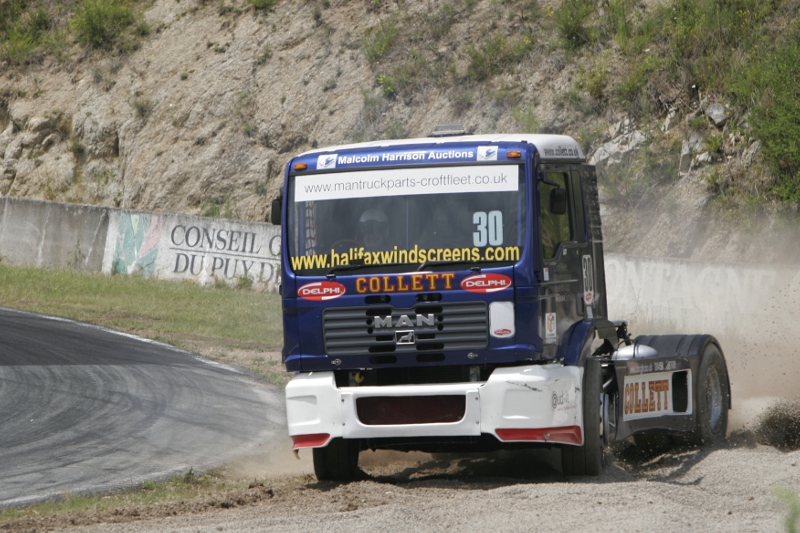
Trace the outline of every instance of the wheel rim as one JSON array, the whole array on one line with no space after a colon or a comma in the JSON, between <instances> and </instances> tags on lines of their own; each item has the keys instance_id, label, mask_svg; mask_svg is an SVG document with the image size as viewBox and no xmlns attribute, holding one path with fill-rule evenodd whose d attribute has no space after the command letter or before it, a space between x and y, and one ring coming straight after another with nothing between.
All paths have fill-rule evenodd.
<instances>
[{"instance_id":1,"label":"wheel rim","mask_svg":"<svg viewBox=\"0 0 800 533\"><path fill-rule=\"evenodd\" d=\"M708 409L708 421L712 431L716 431L722 417L723 411L722 387L720 377L716 367L712 366L708 369L706 380L706 405Z\"/></svg>"}]
</instances>

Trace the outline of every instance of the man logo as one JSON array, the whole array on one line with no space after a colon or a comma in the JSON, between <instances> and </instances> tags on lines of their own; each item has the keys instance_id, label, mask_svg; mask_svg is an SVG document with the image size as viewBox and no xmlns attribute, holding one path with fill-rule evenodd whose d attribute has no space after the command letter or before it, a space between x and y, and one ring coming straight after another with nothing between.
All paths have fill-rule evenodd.
<instances>
[{"instance_id":1,"label":"man logo","mask_svg":"<svg viewBox=\"0 0 800 533\"><path fill-rule=\"evenodd\" d=\"M396 345L411 345L415 344L415 332L412 330L407 330L403 331L396 331L395 333Z\"/></svg>"},{"instance_id":2,"label":"man logo","mask_svg":"<svg viewBox=\"0 0 800 533\"><path fill-rule=\"evenodd\" d=\"M337 154L326 154L318 156L317 165L317 170L336 168Z\"/></svg>"},{"instance_id":3,"label":"man logo","mask_svg":"<svg viewBox=\"0 0 800 533\"><path fill-rule=\"evenodd\" d=\"M497 160L498 156L498 151L497 147L491 146L478 146L477 159L479 161L493 161Z\"/></svg>"},{"instance_id":4,"label":"man logo","mask_svg":"<svg viewBox=\"0 0 800 533\"><path fill-rule=\"evenodd\" d=\"M377 329L387 328L410 327L435 326L435 317L433 313L430 313L426 315L419 314L415 316L415 323L409 316L404 314L399 316L393 324L392 316L376 316L374 319L374 328Z\"/></svg>"}]
</instances>

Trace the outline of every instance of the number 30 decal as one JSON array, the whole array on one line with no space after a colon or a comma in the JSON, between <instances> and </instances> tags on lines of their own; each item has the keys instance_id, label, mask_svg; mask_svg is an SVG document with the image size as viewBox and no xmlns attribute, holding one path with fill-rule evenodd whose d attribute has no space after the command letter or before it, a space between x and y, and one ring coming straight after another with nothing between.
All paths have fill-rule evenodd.
<instances>
[{"instance_id":1,"label":"number 30 decal","mask_svg":"<svg viewBox=\"0 0 800 533\"><path fill-rule=\"evenodd\" d=\"M476 247L485 247L487 244L493 246L499 246L503 244L503 229L502 212L497 210L486 213L481 211L473 213L473 222L476 226L477 231L473 232L473 245Z\"/></svg>"}]
</instances>

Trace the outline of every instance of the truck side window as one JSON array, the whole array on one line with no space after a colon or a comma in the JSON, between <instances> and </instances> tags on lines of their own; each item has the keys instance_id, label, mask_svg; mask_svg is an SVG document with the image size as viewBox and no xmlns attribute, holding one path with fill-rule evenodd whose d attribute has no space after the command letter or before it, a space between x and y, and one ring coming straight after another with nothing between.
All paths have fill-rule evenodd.
<instances>
[{"instance_id":1,"label":"truck side window","mask_svg":"<svg viewBox=\"0 0 800 533\"><path fill-rule=\"evenodd\" d=\"M550 193L555 187L539 181L541 221L541 238L544 258L548 259L554 257L559 243L574 240L571 224L571 205L567 204L567 212L560 215L552 213L550 209ZM559 184L560 188L567 189L568 174L564 172L546 172L547 181Z\"/></svg>"}]
</instances>

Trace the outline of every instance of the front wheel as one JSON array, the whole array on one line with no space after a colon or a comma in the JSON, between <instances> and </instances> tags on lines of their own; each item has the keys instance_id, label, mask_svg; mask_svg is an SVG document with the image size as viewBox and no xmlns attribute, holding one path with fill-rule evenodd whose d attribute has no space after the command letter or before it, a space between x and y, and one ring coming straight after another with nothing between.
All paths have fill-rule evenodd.
<instances>
[{"instance_id":1,"label":"front wheel","mask_svg":"<svg viewBox=\"0 0 800 533\"><path fill-rule=\"evenodd\" d=\"M333 438L326 447L313 449L313 459L315 475L321 481L340 481L345 482L354 480L358 472L358 461L359 449L357 441Z\"/></svg>"},{"instance_id":2,"label":"front wheel","mask_svg":"<svg viewBox=\"0 0 800 533\"><path fill-rule=\"evenodd\" d=\"M562 470L565 475L579 475L598 476L602 472L603 462L603 434L602 429L603 421L601 415L602 374L600 361L593 357L587 358L584 372L582 396L583 418L583 436L584 444L580 446L563 445L562 450Z\"/></svg>"},{"instance_id":3,"label":"front wheel","mask_svg":"<svg viewBox=\"0 0 800 533\"><path fill-rule=\"evenodd\" d=\"M688 436L689 443L697 445L703 445L716 444L724 440L727 432L728 416L728 410L730 403L730 394L726 364L718 347L714 344L708 343L703 352L698 372L698 384L696 412L696 427L694 432Z\"/></svg>"}]
</instances>

